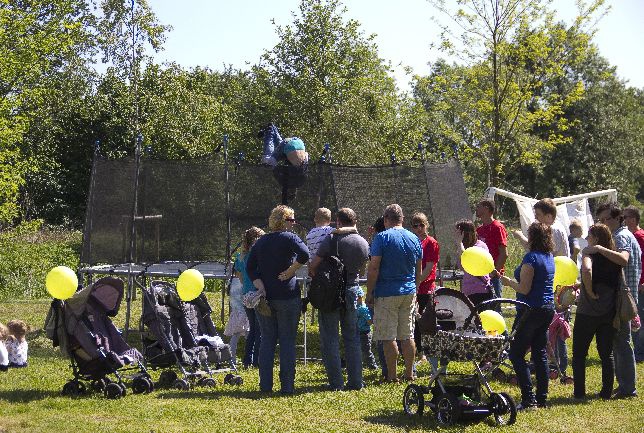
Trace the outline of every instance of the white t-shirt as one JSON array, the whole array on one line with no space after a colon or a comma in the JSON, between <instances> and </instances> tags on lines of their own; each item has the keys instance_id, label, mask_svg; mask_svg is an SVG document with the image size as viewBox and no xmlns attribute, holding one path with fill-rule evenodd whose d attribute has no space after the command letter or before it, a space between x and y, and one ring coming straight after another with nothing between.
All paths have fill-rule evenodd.
<instances>
[{"instance_id":1,"label":"white t-shirt","mask_svg":"<svg viewBox=\"0 0 644 433\"><path fill-rule=\"evenodd\" d=\"M14 365L22 366L27 364L28 350L28 344L26 340L20 342L14 339L15 340L6 340L4 343L7 349L9 362Z\"/></svg>"},{"instance_id":2,"label":"white t-shirt","mask_svg":"<svg viewBox=\"0 0 644 433\"><path fill-rule=\"evenodd\" d=\"M561 256L570 257L570 252L568 240L566 232L563 226L559 221L555 221L552 225L551 228L553 236L553 240L555 248L553 252L553 256Z\"/></svg>"},{"instance_id":3,"label":"white t-shirt","mask_svg":"<svg viewBox=\"0 0 644 433\"><path fill-rule=\"evenodd\" d=\"M319 246L324 239L335 229L330 226L322 226L320 227L316 227L310 230L306 237L306 241L309 251L311 261L317 253Z\"/></svg>"},{"instance_id":4,"label":"white t-shirt","mask_svg":"<svg viewBox=\"0 0 644 433\"><path fill-rule=\"evenodd\" d=\"M7 367L9 363L8 353L7 349L4 344L4 342L0 341L0 367Z\"/></svg>"}]
</instances>

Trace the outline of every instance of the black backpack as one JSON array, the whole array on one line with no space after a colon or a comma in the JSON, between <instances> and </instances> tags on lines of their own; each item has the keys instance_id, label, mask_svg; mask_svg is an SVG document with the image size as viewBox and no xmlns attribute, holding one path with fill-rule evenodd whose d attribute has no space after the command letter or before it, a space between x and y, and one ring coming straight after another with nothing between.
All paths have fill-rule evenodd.
<instances>
[{"instance_id":1,"label":"black backpack","mask_svg":"<svg viewBox=\"0 0 644 433\"><path fill-rule=\"evenodd\" d=\"M332 243L335 247L335 255L324 257L317 268L315 275L311 280L308 292L308 299L312 306L320 311L327 312L333 311L340 307L344 307L345 301L345 296L346 274L344 265L338 256L338 240L336 236L331 235L331 239Z\"/></svg>"}]
</instances>

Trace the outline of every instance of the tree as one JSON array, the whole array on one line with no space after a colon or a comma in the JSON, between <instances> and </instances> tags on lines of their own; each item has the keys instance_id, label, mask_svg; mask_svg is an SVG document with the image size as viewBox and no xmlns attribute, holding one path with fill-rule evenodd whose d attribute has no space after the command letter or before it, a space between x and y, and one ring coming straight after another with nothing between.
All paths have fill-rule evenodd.
<instances>
[{"instance_id":1,"label":"tree","mask_svg":"<svg viewBox=\"0 0 644 433\"><path fill-rule=\"evenodd\" d=\"M421 123L415 120L423 114L410 100L399 96L394 80L389 74L391 69L379 56L372 36L364 36L357 21L344 19L342 15L347 10L336 0L303 0L299 7L299 15L295 15L292 25L275 27L280 40L272 50L264 53L261 64L252 69L258 88L258 94L264 105L264 122L274 120L286 135L299 135L306 141L309 153L315 156L320 154L325 143L331 144L336 160L349 163L387 161L390 153L395 151L399 157L408 156L422 137Z\"/></svg>"},{"instance_id":2,"label":"tree","mask_svg":"<svg viewBox=\"0 0 644 433\"><path fill-rule=\"evenodd\" d=\"M25 180L26 173L37 169L22 141L31 124L33 112L48 94L49 88L44 84L47 79L71 65L80 64L93 54L92 35L89 29L93 19L86 2L79 0L0 0L0 89L0 224L7 224L19 215L18 197Z\"/></svg>"},{"instance_id":3,"label":"tree","mask_svg":"<svg viewBox=\"0 0 644 433\"><path fill-rule=\"evenodd\" d=\"M604 2L599 0L588 6L583 6L573 24L568 29L554 22L554 13L543 0L460 0L457 12L450 11L442 0L431 1L442 12L453 19L453 26L445 25L441 47L447 52L459 58L464 64L449 67L443 62L435 66L431 76L417 79L416 94L427 105L444 107L448 108L448 115L428 129L434 129L437 124L445 129L438 135L446 136L457 146L460 154L482 174L475 179L477 187L498 186L506 174L521 164L536 164L544 153L550 151L566 139L562 134L569 126L562 111L583 96L583 84L579 80L563 94L545 85L556 77L563 75L572 62L582 60L590 39L589 35L581 31ZM540 125L549 125L544 134L536 136L531 132ZM462 33L453 37L454 26Z\"/></svg>"},{"instance_id":4,"label":"tree","mask_svg":"<svg viewBox=\"0 0 644 433\"><path fill-rule=\"evenodd\" d=\"M617 78L615 70L594 48L584 62L574 69L569 70L568 76L555 85L562 87L570 86L571 77L581 77L585 86L584 98L577 101L565 110L564 116L569 120L570 127L565 133L567 140L543 158L542 163L534 169L523 168L523 172L531 171L534 178L533 189L527 192L540 191L551 196L560 196L576 193L613 188L618 190L620 201L625 204L634 203L644 194L644 156L641 151L644 147L644 91L629 87Z\"/></svg>"}]
</instances>

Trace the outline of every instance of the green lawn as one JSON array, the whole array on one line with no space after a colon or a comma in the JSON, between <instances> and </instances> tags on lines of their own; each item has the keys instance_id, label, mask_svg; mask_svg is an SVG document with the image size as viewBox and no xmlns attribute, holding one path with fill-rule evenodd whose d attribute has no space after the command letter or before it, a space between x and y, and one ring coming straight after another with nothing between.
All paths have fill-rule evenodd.
<instances>
[{"instance_id":1,"label":"green lawn","mask_svg":"<svg viewBox=\"0 0 644 433\"><path fill-rule=\"evenodd\" d=\"M0 432L92 432L270 431L337 431L358 432L423 431L440 429L430 415L410 418L403 414L401 400L405 385L382 385L376 383L378 373L366 372L367 389L356 392L324 392L325 376L321 365L316 363L298 364L296 393L294 397L268 396L258 394L258 377L256 369L241 372L245 382L240 389L222 385L213 390L197 389L186 392L159 389L148 395L129 395L120 400L113 401L96 394L76 398L62 397L59 391L72 374L67 362L38 329L42 324L49 305L47 300L7 302L0 304L0 322L16 317L23 318L36 329L30 334L30 366L25 369L16 369L0 374ZM493 426L490 419L479 424L461 425L441 431L574 432L644 432L644 412L641 398L607 402L596 400L578 404L571 399L572 388L556 381L551 383L550 399L552 408L519 414L515 426L501 428ZM589 361L588 384L589 394L598 391L600 378L599 361L594 350ZM310 350L315 357L319 352L317 326L309 324ZM506 391L518 399L519 388L503 383L492 382L495 391ZM638 385L640 393L644 392L644 367L641 363L638 367ZM426 383L428 367L424 364L419 370L419 384ZM124 307L115 322L122 326ZM136 335L132 335L131 344L138 344ZM140 308L137 303L134 307L135 318ZM219 299L212 297L213 308Z\"/></svg>"}]
</instances>

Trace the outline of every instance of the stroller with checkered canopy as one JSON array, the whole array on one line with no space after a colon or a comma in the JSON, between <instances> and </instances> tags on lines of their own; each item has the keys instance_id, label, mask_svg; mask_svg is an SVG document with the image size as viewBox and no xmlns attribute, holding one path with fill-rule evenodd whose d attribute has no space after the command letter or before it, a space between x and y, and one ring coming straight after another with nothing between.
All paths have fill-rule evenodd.
<instances>
[{"instance_id":1,"label":"stroller with checkered canopy","mask_svg":"<svg viewBox=\"0 0 644 433\"><path fill-rule=\"evenodd\" d=\"M84 288L65 301L54 300L46 318L44 327L48 338L52 340L54 347L59 346L61 351L69 358L74 377L64 385L62 391L63 395L75 396L85 393L88 389L85 382L89 382L91 390L104 393L107 398L116 399L126 395L125 379L129 379L133 393L150 393L153 389L153 383L142 362L143 357L139 351L129 346L112 322L110 318L117 315L123 297L124 285L122 280L111 277L105 277ZM132 370L132 374L121 374Z\"/></svg>"},{"instance_id":2,"label":"stroller with checkered canopy","mask_svg":"<svg viewBox=\"0 0 644 433\"><path fill-rule=\"evenodd\" d=\"M461 420L482 420L492 414L498 425L513 424L516 419L516 405L511 396L503 392L499 393L493 392L487 378L493 369L481 371L480 363L500 364L515 332L504 335L488 336L483 330L478 313L496 303L509 303L529 308L525 303L516 300L499 298L483 302L475 306L459 291L447 288L439 288L434 295L434 311L436 319L436 329L422 335L422 343L426 356L443 360L444 365L439 368L431 366L432 372L428 385L420 385L415 383L408 385L403 394L403 408L407 415L422 415L426 406L433 410L439 424L450 425ZM473 362L474 374L456 374L447 372L447 361ZM432 396L428 399L424 397L428 394Z\"/></svg>"},{"instance_id":3,"label":"stroller with checkered canopy","mask_svg":"<svg viewBox=\"0 0 644 433\"><path fill-rule=\"evenodd\" d=\"M162 281L153 281L149 287L143 289L143 308L140 326L145 361L150 368L163 370L159 379L159 386L169 386L181 390L187 390L196 385L208 387L216 387L215 374L226 373L224 384L242 384L241 377L236 374L229 347L220 338L210 317L211 309L204 294L189 302L183 302L179 297L173 284Z\"/></svg>"}]
</instances>

